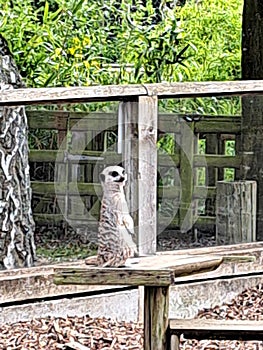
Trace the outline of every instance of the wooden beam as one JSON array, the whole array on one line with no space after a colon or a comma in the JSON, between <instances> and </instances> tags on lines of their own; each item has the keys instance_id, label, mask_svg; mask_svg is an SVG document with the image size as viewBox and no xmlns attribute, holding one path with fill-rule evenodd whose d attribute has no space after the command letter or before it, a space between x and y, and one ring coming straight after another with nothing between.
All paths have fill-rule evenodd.
<instances>
[{"instance_id":1,"label":"wooden beam","mask_svg":"<svg viewBox=\"0 0 263 350\"><path fill-rule=\"evenodd\" d=\"M218 155L211 155L208 154L204 155L195 155L194 158L194 166L196 167L200 167L211 166L219 168L239 168L241 163L241 158L238 156Z\"/></svg>"},{"instance_id":2,"label":"wooden beam","mask_svg":"<svg viewBox=\"0 0 263 350\"><path fill-rule=\"evenodd\" d=\"M184 121L181 125L181 129L180 152L180 176L182 191L179 211L180 223L180 231L185 232L192 230L193 226L194 215L194 200L193 196L194 186L194 172L195 170L193 166L194 153L195 143L195 138L193 130L194 125L189 125Z\"/></svg>"},{"instance_id":3,"label":"wooden beam","mask_svg":"<svg viewBox=\"0 0 263 350\"><path fill-rule=\"evenodd\" d=\"M33 88L9 90L2 91L0 97L0 106L32 105L36 105L72 103L78 103L104 101L114 101L123 100L127 98L132 99L136 99L140 96L151 96L155 95L159 98L183 98L199 97L222 96L241 96L251 94L263 94L263 81L259 80L252 80L250 81L206 82L180 83L162 83L158 84L128 85L110 85L82 87L70 87L66 88L62 87L48 88Z\"/></svg>"},{"instance_id":4,"label":"wooden beam","mask_svg":"<svg viewBox=\"0 0 263 350\"><path fill-rule=\"evenodd\" d=\"M170 333L178 335L183 334L186 339L195 339L200 340L204 339L231 340L255 340L262 341L263 327L262 323L258 321L240 320L226 320L204 319L171 319L169 322ZM179 348L175 348L172 350L179 350Z\"/></svg>"},{"instance_id":5,"label":"wooden beam","mask_svg":"<svg viewBox=\"0 0 263 350\"><path fill-rule=\"evenodd\" d=\"M263 80L251 80L249 81L236 81L220 82L212 81L206 82L172 83L150 84L146 84L144 85L147 90L148 96L155 95L160 99L167 98L188 98L195 97L230 96L239 96L251 94L263 94Z\"/></svg>"},{"instance_id":6,"label":"wooden beam","mask_svg":"<svg viewBox=\"0 0 263 350\"><path fill-rule=\"evenodd\" d=\"M256 213L257 191L257 185L256 181L235 181L231 182L223 181L218 181L217 184L216 211L216 236L217 244L231 244L245 242L252 242L256 240Z\"/></svg>"},{"instance_id":7,"label":"wooden beam","mask_svg":"<svg viewBox=\"0 0 263 350\"><path fill-rule=\"evenodd\" d=\"M224 257L214 256L188 256L190 255L180 256L179 260L177 256L167 255L153 255L155 256L141 257L138 264L133 264L132 267L114 268L102 268L93 266L81 267L64 267L55 268L54 273L54 282L57 284L85 284L94 285L98 284L115 285L127 285L138 286L142 285L147 286L168 286L174 283L176 277L215 270L222 262Z\"/></svg>"},{"instance_id":8,"label":"wooden beam","mask_svg":"<svg viewBox=\"0 0 263 350\"><path fill-rule=\"evenodd\" d=\"M123 132L122 149L122 161L127 174L127 185L125 189L126 198L128 205L129 210L132 217L134 221L134 225L137 245L138 247L138 102L125 101L120 103L118 112L121 117L122 123L121 127Z\"/></svg>"},{"instance_id":9,"label":"wooden beam","mask_svg":"<svg viewBox=\"0 0 263 350\"><path fill-rule=\"evenodd\" d=\"M158 101L156 96L148 97L143 96L139 98L138 117L138 189L138 239L139 255L148 254L156 254L157 225L157 145L157 130L158 108Z\"/></svg>"},{"instance_id":10,"label":"wooden beam","mask_svg":"<svg viewBox=\"0 0 263 350\"><path fill-rule=\"evenodd\" d=\"M169 310L169 287L145 287L144 290L144 350L166 350L167 335Z\"/></svg>"},{"instance_id":11,"label":"wooden beam","mask_svg":"<svg viewBox=\"0 0 263 350\"><path fill-rule=\"evenodd\" d=\"M0 106L30 105L39 105L56 104L93 102L102 101L113 101L122 100L129 97L131 99L140 96L147 95L146 89L141 85L106 85L102 86L77 87L72 87L38 88L16 89L16 93L9 93L1 92L0 99Z\"/></svg>"}]
</instances>

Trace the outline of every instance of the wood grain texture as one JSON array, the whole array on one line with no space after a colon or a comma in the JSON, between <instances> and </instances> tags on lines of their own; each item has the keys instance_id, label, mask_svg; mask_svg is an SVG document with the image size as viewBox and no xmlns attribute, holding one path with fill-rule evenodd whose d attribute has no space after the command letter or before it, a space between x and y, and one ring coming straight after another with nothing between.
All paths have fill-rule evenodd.
<instances>
[{"instance_id":1,"label":"wood grain texture","mask_svg":"<svg viewBox=\"0 0 263 350\"><path fill-rule=\"evenodd\" d=\"M194 126L193 124L189 125L184 122L181 126L181 132L180 153L180 173L181 187L182 193L181 193L179 213L180 221L180 228L181 232L185 233L192 230L194 221L194 206L196 203L193 198L194 184L194 169L193 164L195 144L197 141L194 134L193 130Z\"/></svg>"},{"instance_id":2,"label":"wood grain texture","mask_svg":"<svg viewBox=\"0 0 263 350\"><path fill-rule=\"evenodd\" d=\"M144 254L156 254L157 223L157 145L157 130L158 108L158 101L156 96L139 98L138 115L138 174L139 178L138 185L138 241L139 255Z\"/></svg>"},{"instance_id":3,"label":"wood grain texture","mask_svg":"<svg viewBox=\"0 0 263 350\"><path fill-rule=\"evenodd\" d=\"M252 242L256 240L256 221L257 185L255 181L236 181L232 182L220 181L217 184L216 215L216 239L218 244L231 244L245 242Z\"/></svg>"},{"instance_id":4,"label":"wood grain texture","mask_svg":"<svg viewBox=\"0 0 263 350\"><path fill-rule=\"evenodd\" d=\"M258 321L250 321L246 320L242 321L236 320L225 320L203 319L171 319L169 322L170 332L173 334L184 334L184 338L193 338L198 340L205 339L217 339L240 340L258 340L262 341L263 331L263 326L262 322Z\"/></svg>"},{"instance_id":5,"label":"wood grain texture","mask_svg":"<svg viewBox=\"0 0 263 350\"><path fill-rule=\"evenodd\" d=\"M159 98L185 97L231 96L236 95L240 96L253 94L263 94L263 81L259 80L251 80L249 81L210 82L176 83L165 83L137 85L110 85L82 87L74 87L38 88L18 89L11 91L2 91L0 97L0 106L8 106L25 105L74 103L85 102L107 101L122 100L127 98L131 99L135 99L141 96L151 96L155 95Z\"/></svg>"},{"instance_id":6,"label":"wood grain texture","mask_svg":"<svg viewBox=\"0 0 263 350\"><path fill-rule=\"evenodd\" d=\"M191 275L197 273L214 270L222 263L224 257L212 256L189 256L187 255L178 257L169 255L163 255L159 256L140 257L140 263L132 265L135 267L113 268L106 268L90 267L92 266L77 268L63 267L55 268L54 273L54 282L57 284L85 284L90 285L98 284L113 285L117 284L122 285L130 285L137 286L141 285L148 286L165 286L172 285L176 277Z\"/></svg>"},{"instance_id":7,"label":"wood grain texture","mask_svg":"<svg viewBox=\"0 0 263 350\"><path fill-rule=\"evenodd\" d=\"M161 287L157 288L153 287L145 287L144 294L144 350L166 350L167 334L168 323L169 301L169 287Z\"/></svg>"}]
</instances>

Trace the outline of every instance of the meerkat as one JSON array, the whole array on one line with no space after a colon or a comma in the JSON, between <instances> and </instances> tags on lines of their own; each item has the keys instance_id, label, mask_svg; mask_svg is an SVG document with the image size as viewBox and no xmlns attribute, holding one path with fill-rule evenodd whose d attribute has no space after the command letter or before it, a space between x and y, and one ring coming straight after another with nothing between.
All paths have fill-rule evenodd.
<instances>
[{"instance_id":1,"label":"meerkat","mask_svg":"<svg viewBox=\"0 0 263 350\"><path fill-rule=\"evenodd\" d=\"M97 258L98 266L106 267L117 267L124 266L128 258L133 257L137 254L137 249L133 240L134 230L134 223L132 217L130 216L124 192L124 187L127 180L127 175L123 167L117 166L110 166L105 168L100 175L100 180L102 185L103 193L101 204L100 217L98 229L98 254Z\"/></svg>"}]
</instances>

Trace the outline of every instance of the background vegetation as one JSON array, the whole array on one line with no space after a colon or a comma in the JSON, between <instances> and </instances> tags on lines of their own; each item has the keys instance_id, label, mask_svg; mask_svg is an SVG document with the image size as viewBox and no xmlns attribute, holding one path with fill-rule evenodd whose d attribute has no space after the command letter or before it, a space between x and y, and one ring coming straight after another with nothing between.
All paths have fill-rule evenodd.
<instances>
[{"instance_id":1,"label":"background vegetation","mask_svg":"<svg viewBox=\"0 0 263 350\"><path fill-rule=\"evenodd\" d=\"M101 84L114 84L189 81L231 80L240 79L241 29L243 0L187 0L180 3L164 1L158 8L153 7L152 1L145 0L0 0L0 32L8 42L17 64L28 87L75 86L85 86ZM231 115L240 115L240 98L195 98L197 99L169 100L161 101L159 107L161 111L190 114ZM30 145L35 148L47 148L52 144L53 132L35 131L30 138ZM97 104L66 106L67 109L88 110L102 110L106 111L115 107L110 104ZM170 154L174 148L173 138L167 135L159 140L159 147ZM234 155L234 142L229 142L226 149L227 154ZM205 172L201 168L198 175L201 185L205 180ZM226 177L230 179L234 176L232 170L226 170ZM62 256L69 251L63 249L58 251L58 256ZM204 152L205 143L200 141L200 152ZM79 246L75 254L79 254Z\"/></svg>"}]
</instances>

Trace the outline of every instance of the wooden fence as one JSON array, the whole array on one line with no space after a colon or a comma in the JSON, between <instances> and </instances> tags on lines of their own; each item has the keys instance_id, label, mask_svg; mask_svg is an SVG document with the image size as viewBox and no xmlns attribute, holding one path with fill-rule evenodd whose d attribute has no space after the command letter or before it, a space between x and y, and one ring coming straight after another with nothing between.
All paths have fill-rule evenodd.
<instances>
[{"instance_id":1,"label":"wooden fence","mask_svg":"<svg viewBox=\"0 0 263 350\"><path fill-rule=\"evenodd\" d=\"M28 111L28 116L30 131L38 130L53 131L49 147L61 149L31 149L30 154L34 217L38 224L68 222L75 227L84 225L93 228L97 221L99 213L99 199L101 190L98 179L98 173L105 165L122 163L122 155L118 153L118 113L73 113L58 111L46 111ZM160 113L158 117L158 140L168 134L174 141L174 148L170 155L160 151L158 157L158 166L159 184L157 193L160 206L159 225L160 229L166 226L173 228L182 226L185 217L190 209L193 213L192 223L196 226L210 227L215 224L215 209L216 181L224 178L223 168L232 168L238 170L240 165L240 159L237 155L233 156L225 155L225 145L228 140L237 140L241 130L241 117L211 116L190 116ZM185 127L191 131L194 136L187 140L187 155L185 151L186 146L181 142L182 131ZM200 154L198 144L200 140L204 140L205 155ZM170 217L164 212L169 211L169 207L178 205L178 210L172 210ZM55 161L61 174L54 179ZM198 183L199 179L201 173L204 183ZM199 172L202 167L204 172ZM171 177L179 177L179 180Z\"/></svg>"},{"instance_id":2,"label":"wooden fence","mask_svg":"<svg viewBox=\"0 0 263 350\"><path fill-rule=\"evenodd\" d=\"M252 95L263 95L263 81L259 80L249 81L179 83L144 84L136 85L108 86L75 87L65 88L42 88L3 90L0 97L0 106L36 105L80 103L115 101L122 101L122 117L125 122L124 134L125 146L121 158L129 175L128 198L132 208L138 233L138 240L139 254L152 254L156 252L157 222L157 154L158 100L170 98L198 98L217 96L240 96L251 105ZM184 129L180 143L181 147L180 157L176 154L171 155L174 164L180 168L180 191L179 224L186 230L197 219L195 199L207 199L207 188L203 186L195 186L195 176L193 168L206 166L215 176L220 176L220 169L231 167L241 170L242 179L255 178L258 183L257 204L257 230L263 234L263 192L260 155L263 135L258 125L261 115L257 114L257 121L248 110L249 118L242 118L241 122L242 146L240 154L241 158L215 154L207 154L203 156L196 153L196 143L193 138L189 139L183 136L189 131L185 123L181 125ZM71 205L64 194L75 192L85 188L84 194L98 194L93 190L97 187L92 184L82 186L82 182L76 186L73 174L78 175L78 166L72 169L64 159L69 157L71 163L82 161L83 157L74 161L72 154L79 154L77 145L75 149L57 152L46 151L45 162L56 161L61 164L60 179L60 197L64 197L63 206L71 209ZM215 130L198 130L202 124L198 123L192 123L190 129L200 134L215 134ZM161 195L170 196L174 198L178 188L163 188ZM100 157L101 151L86 149L81 155ZM114 152L109 153L103 162L114 163L119 159ZM227 134L231 125L239 123L225 122L225 126L221 130L222 124L219 128L218 133ZM212 180L208 185L208 195L213 199L215 191ZM31 161L44 161L39 159L39 151L31 152ZM212 218L199 218L199 223L215 222ZM46 195L52 193L52 181L46 187ZM34 192L39 191L39 183L34 183ZM162 165L163 155L159 156L159 166ZM235 132L240 133L238 124ZM219 169L216 174L212 167ZM73 178L72 183L65 180ZM51 207L56 211L54 202ZM80 220L83 214L78 212ZM164 167L168 161L166 156ZM72 207L76 207L74 201ZM175 219L173 223L179 222ZM92 209L95 204L91 204Z\"/></svg>"}]
</instances>

